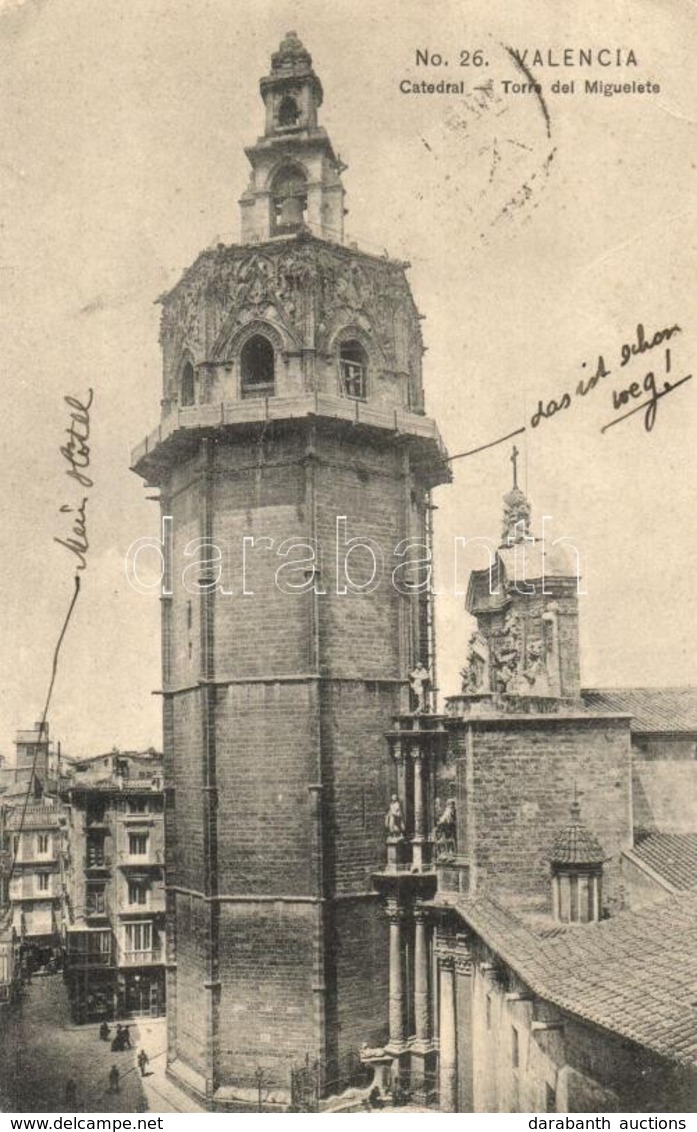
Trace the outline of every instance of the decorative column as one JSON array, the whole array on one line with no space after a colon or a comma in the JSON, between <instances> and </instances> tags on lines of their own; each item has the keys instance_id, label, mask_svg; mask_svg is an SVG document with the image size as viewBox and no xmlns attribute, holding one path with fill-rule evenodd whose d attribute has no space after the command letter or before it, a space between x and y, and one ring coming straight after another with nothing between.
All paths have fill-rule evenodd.
<instances>
[{"instance_id":1,"label":"decorative column","mask_svg":"<svg viewBox=\"0 0 697 1132\"><path fill-rule=\"evenodd\" d=\"M431 1042L432 1035L429 994L429 962L428 929L426 913L423 907L417 904L414 910L415 931L414 936L414 993L415 1031L417 1043L425 1045Z\"/></svg>"},{"instance_id":2,"label":"decorative column","mask_svg":"<svg viewBox=\"0 0 697 1132\"><path fill-rule=\"evenodd\" d=\"M389 898L387 908L390 927L389 966L389 1045L391 1049L400 1050L405 1046L404 993L402 943L402 933L403 913L395 898Z\"/></svg>"},{"instance_id":3,"label":"decorative column","mask_svg":"<svg viewBox=\"0 0 697 1132\"><path fill-rule=\"evenodd\" d=\"M457 1063L457 1087L458 1111L469 1112L474 1111L474 1051L475 1047L473 997L473 964L467 940L458 935L455 959L457 1011L459 1057Z\"/></svg>"},{"instance_id":4,"label":"decorative column","mask_svg":"<svg viewBox=\"0 0 697 1132\"><path fill-rule=\"evenodd\" d=\"M425 834L425 806L423 772L423 763L421 752L418 748L414 754L414 829L412 866L417 869L422 869L424 862L423 845Z\"/></svg>"},{"instance_id":5,"label":"decorative column","mask_svg":"<svg viewBox=\"0 0 697 1132\"><path fill-rule=\"evenodd\" d=\"M457 1112L457 1046L454 957L448 954L439 960L440 986L439 1031L439 1074L440 1108L442 1112Z\"/></svg>"},{"instance_id":6,"label":"decorative column","mask_svg":"<svg viewBox=\"0 0 697 1132\"><path fill-rule=\"evenodd\" d=\"M402 742L399 738L394 741L393 754L396 763L397 779L397 793L401 803L404 806L406 798L406 780L405 755Z\"/></svg>"}]
</instances>

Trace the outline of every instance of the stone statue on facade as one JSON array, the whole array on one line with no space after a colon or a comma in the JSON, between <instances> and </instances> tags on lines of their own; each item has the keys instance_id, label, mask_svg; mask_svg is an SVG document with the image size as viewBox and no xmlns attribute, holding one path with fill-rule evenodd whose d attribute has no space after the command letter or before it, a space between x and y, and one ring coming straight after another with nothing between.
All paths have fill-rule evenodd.
<instances>
[{"instance_id":1,"label":"stone statue on facade","mask_svg":"<svg viewBox=\"0 0 697 1132\"><path fill-rule=\"evenodd\" d=\"M511 545L530 537L530 530L531 508L529 503L523 492L516 487L503 497L504 501L504 509L502 533L502 545Z\"/></svg>"},{"instance_id":2,"label":"stone statue on facade","mask_svg":"<svg viewBox=\"0 0 697 1132\"><path fill-rule=\"evenodd\" d=\"M385 826L388 838L398 839L404 836L405 823L400 801L396 794L392 794L388 811L385 817Z\"/></svg>"},{"instance_id":3,"label":"stone statue on facade","mask_svg":"<svg viewBox=\"0 0 697 1132\"><path fill-rule=\"evenodd\" d=\"M488 643L481 632L477 630L471 635L468 646L467 661L460 674L462 678L462 693L472 693L489 690L489 648Z\"/></svg>"},{"instance_id":4,"label":"stone statue on facade","mask_svg":"<svg viewBox=\"0 0 697 1132\"><path fill-rule=\"evenodd\" d=\"M419 664L409 673L409 682L411 690L416 699L416 703L415 714L423 713L429 711L428 702L428 692L430 685L430 674L424 665Z\"/></svg>"},{"instance_id":5,"label":"stone statue on facade","mask_svg":"<svg viewBox=\"0 0 697 1132\"><path fill-rule=\"evenodd\" d=\"M520 676L520 667L522 652L520 619L516 613L509 611L506 615L502 633L493 651L493 662L496 690L504 692L517 690L514 685Z\"/></svg>"},{"instance_id":6,"label":"stone statue on facade","mask_svg":"<svg viewBox=\"0 0 697 1132\"><path fill-rule=\"evenodd\" d=\"M542 640L534 639L528 643L526 651L526 660L523 675L530 686L530 692L541 695L548 694L550 689L547 668L546 648Z\"/></svg>"},{"instance_id":7,"label":"stone statue on facade","mask_svg":"<svg viewBox=\"0 0 697 1132\"><path fill-rule=\"evenodd\" d=\"M436 838L438 857L454 855L456 851L457 825L456 804L454 798L449 798L436 822Z\"/></svg>"}]
</instances>

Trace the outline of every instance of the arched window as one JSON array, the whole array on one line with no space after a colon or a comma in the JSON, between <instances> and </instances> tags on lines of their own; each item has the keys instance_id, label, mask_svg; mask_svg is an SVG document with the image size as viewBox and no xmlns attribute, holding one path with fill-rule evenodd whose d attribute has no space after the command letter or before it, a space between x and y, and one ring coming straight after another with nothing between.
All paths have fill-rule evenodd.
<instances>
[{"instance_id":1,"label":"arched window","mask_svg":"<svg viewBox=\"0 0 697 1132\"><path fill-rule=\"evenodd\" d=\"M289 96L285 96L281 101L278 112L278 124L281 126L295 126L300 116L300 111L295 99Z\"/></svg>"},{"instance_id":2,"label":"arched window","mask_svg":"<svg viewBox=\"0 0 697 1132\"><path fill-rule=\"evenodd\" d=\"M307 210L307 185L306 178L302 170L295 166L289 166L280 170L273 182L272 193L272 225L274 233L281 233L291 231L300 227L305 223Z\"/></svg>"},{"instance_id":3,"label":"arched window","mask_svg":"<svg viewBox=\"0 0 697 1132\"><path fill-rule=\"evenodd\" d=\"M181 374L180 397L180 404L183 406L190 406L194 404L195 400L195 381L194 368L191 362L187 361L184 366Z\"/></svg>"},{"instance_id":4,"label":"arched window","mask_svg":"<svg viewBox=\"0 0 697 1132\"><path fill-rule=\"evenodd\" d=\"M341 390L344 395L354 399L365 400L367 396L367 376L368 360L366 352L359 341L353 339L342 342L339 351L339 362Z\"/></svg>"},{"instance_id":5,"label":"arched window","mask_svg":"<svg viewBox=\"0 0 697 1132\"><path fill-rule=\"evenodd\" d=\"M241 378L241 395L243 399L258 398L275 395L275 357L273 347L268 339L262 335L257 334L247 340L242 348L240 356Z\"/></svg>"}]
</instances>

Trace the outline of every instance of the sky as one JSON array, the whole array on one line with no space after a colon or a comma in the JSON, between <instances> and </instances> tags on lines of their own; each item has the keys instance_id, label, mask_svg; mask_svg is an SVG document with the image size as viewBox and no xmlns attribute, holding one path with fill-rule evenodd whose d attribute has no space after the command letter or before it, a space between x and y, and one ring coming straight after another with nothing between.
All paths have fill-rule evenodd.
<instances>
[{"instance_id":1,"label":"sky","mask_svg":"<svg viewBox=\"0 0 697 1132\"><path fill-rule=\"evenodd\" d=\"M75 557L53 539L68 537L79 490L60 452L72 411L63 398L95 395L91 412L88 568L63 647L49 715L52 733L73 756L160 744L159 602L130 590L122 564L130 543L157 530L157 508L129 467L130 450L158 423L161 380L157 299L206 246L239 240L237 202L249 178L244 150L264 129L258 83L286 30L295 29L311 53L326 96L319 117L346 164L347 236L366 250L407 260L427 346L424 373L428 412L438 420L450 453L466 452L519 428L520 475L532 502L534 527L573 541L582 559L581 642L584 685L660 685L694 683L694 435L697 382L688 381L659 401L650 433L641 411L602 434L601 428L620 414L612 399L653 372L657 390L667 381L665 342L621 365L623 345L678 325L670 340L671 383L691 374L695 352L695 192L697 89L691 79L697 16L682 0L560 4L461 3L359 0L236 3L229 0L6 0L0 4L0 91L4 137L0 165L0 287L4 400L0 436L0 468L4 490L4 631L0 640L0 752L10 756L14 731L40 719L51 673L51 657L71 597ZM500 535L501 497L510 485L509 444L453 462L454 482L436 493L439 682L443 694L457 693L472 624L463 610L467 568L484 562L461 551L456 577L454 539ZM637 66L552 66L564 49L635 53ZM585 94L585 80L659 84L658 93ZM399 86L463 80L466 95L403 93ZM512 84L528 81L510 50L521 54L542 92L515 92ZM609 373L582 398L575 388L597 370L599 355ZM536 413L569 391L570 406L531 425ZM439 54L448 64L417 64L417 51ZM552 83L574 80L575 92L553 92Z\"/></svg>"}]
</instances>

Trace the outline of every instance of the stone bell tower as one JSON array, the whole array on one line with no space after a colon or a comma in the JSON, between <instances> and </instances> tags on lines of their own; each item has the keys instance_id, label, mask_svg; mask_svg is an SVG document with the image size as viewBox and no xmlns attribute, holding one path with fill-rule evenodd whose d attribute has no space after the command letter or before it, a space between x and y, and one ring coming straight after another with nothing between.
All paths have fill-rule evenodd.
<instances>
[{"instance_id":1,"label":"stone bell tower","mask_svg":"<svg viewBox=\"0 0 697 1132\"><path fill-rule=\"evenodd\" d=\"M259 1082L270 1106L287 1104L293 1067L305 1065L319 1094L338 1091L352 1078L363 1040L380 1042L387 1013L387 923L370 880L391 791L391 764L383 739L393 716L409 708L409 673L432 665L432 621L424 577L415 562L428 554L430 490L450 477L436 425L423 414L421 322L401 263L344 245L342 167L316 117L323 93L309 55L294 33L287 34L260 88L266 112L265 134L247 151L252 179L241 200L242 243L205 250L162 301L163 394L161 424L134 453L133 469L160 492L166 569L162 587L162 685L167 806L168 1071L213 1106L257 1104Z\"/></svg>"}]
</instances>

